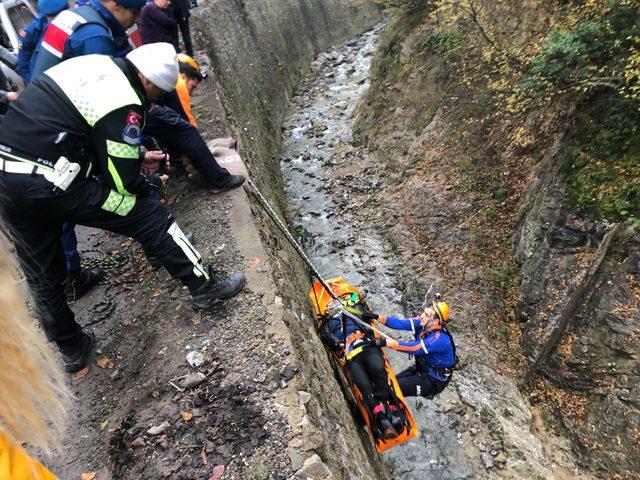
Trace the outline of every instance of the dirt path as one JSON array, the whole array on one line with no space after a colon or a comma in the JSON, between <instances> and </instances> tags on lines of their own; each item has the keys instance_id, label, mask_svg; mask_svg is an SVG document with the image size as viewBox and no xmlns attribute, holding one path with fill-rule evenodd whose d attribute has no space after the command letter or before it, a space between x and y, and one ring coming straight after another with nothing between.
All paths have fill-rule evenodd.
<instances>
[{"instance_id":1,"label":"dirt path","mask_svg":"<svg viewBox=\"0 0 640 480\"><path fill-rule=\"evenodd\" d=\"M320 56L296 94L285 127L285 150L281 162L293 216L300 227L298 231L322 273L328 278L339 275L366 291L369 302L378 313L415 315L430 285L443 292L454 309L453 329L462 361L450 387L434 400L412 399L409 404L421 429L419 437L386 453L384 459L402 479L517 478L553 478L557 469L577 473L568 446L549 436L544 439L562 446L561 450L548 455L536 433L529 428L533 415L513 380L498 373L499 356L483 335L483 321L491 316L491 301L476 288L482 277L461 255L473 237L461 219L471 209L468 200L455 194L434 164L408 182L400 176L391 177L384 164L394 161L394 151L371 153L350 143L355 104L367 87L367 76L378 33L374 31ZM390 356L397 372L409 365L409 359L392 351ZM425 205L421 192L431 192ZM419 219L407 213L421 211ZM416 231L428 233L418 237Z\"/></svg>"}]
</instances>

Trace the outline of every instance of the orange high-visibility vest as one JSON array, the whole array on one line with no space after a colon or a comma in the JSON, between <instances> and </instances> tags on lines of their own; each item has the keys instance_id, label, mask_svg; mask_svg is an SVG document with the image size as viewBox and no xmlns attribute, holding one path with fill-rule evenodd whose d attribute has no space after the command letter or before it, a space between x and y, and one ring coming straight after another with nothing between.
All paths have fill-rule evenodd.
<instances>
[{"instance_id":1,"label":"orange high-visibility vest","mask_svg":"<svg viewBox=\"0 0 640 480\"><path fill-rule=\"evenodd\" d=\"M191 110L190 96L187 87L186 82L180 74L176 87L176 91L182 108L188 118L190 123L195 127L197 127L196 121L194 116L192 115Z\"/></svg>"},{"instance_id":2,"label":"orange high-visibility vest","mask_svg":"<svg viewBox=\"0 0 640 480\"><path fill-rule=\"evenodd\" d=\"M39 462L33 459L19 446L10 440L0 431L0 479L5 480L57 480L57 477Z\"/></svg>"}]
</instances>

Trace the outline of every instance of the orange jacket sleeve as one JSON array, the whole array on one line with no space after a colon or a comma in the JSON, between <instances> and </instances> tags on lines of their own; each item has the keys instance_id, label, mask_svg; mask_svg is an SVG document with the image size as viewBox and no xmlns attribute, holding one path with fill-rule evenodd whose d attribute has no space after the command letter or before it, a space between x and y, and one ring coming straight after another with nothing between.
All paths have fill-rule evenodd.
<instances>
[{"instance_id":1,"label":"orange jacket sleeve","mask_svg":"<svg viewBox=\"0 0 640 480\"><path fill-rule=\"evenodd\" d=\"M0 431L0 479L5 480L57 480L57 477L53 475L50 471L39 462L33 459L21 448L6 437Z\"/></svg>"}]
</instances>

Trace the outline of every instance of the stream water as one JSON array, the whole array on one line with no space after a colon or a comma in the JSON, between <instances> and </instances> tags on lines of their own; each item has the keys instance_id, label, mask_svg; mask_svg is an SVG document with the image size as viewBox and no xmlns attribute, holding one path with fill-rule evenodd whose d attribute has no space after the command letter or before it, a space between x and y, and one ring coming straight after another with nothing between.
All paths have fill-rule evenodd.
<instances>
[{"instance_id":1,"label":"stream water","mask_svg":"<svg viewBox=\"0 0 640 480\"><path fill-rule=\"evenodd\" d=\"M368 74L380 31L380 27L320 56L315 63L314 73L304 81L294 97L289 115L284 124L285 138L281 163L287 195L294 213L293 218L307 239L307 249L312 260L326 279L341 276L349 283L363 290L372 309L377 312L402 314L398 301L401 294L395 287L396 256L375 228L361 216L376 215L375 204L380 200L376 195L376 188L383 182L383 178L356 175L368 167L365 152L351 145L353 113L358 100L368 87ZM452 428L449 421L439 408L433 408L428 401L410 399L410 405L420 429L418 437L383 454L383 458L394 473L406 479L443 478L463 478L473 476L478 471L469 463L476 461L467 455L459 432ZM392 351L389 355L396 372L409 366L411 359Z\"/></svg>"},{"instance_id":2,"label":"stream water","mask_svg":"<svg viewBox=\"0 0 640 480\"><path fill-rule=\"evenodd\" d=\"M312 260L326 279L339 276L363 291L372 309L380 314L411 315L417 312L403 312L400 303L401 294L396 284L397 273L404 267L401 253L394 251L381 232L396 218L382 194L386 179L378 154L393 157L393 152L368 153L352 144L352 129L356 106L369 86L369 71L380 33L381 26L329 51L320 54L295 94L284 127L284 147L281 163L290 214ZM479 319L485 312L480 298L474 298L467 284L448 288L448 298L457 304L459 315L473 322L456 331L457 350L462 360L449 387L432 400L411 398L407 400L420 431L417 437L384 453L382 457L396 477L409 480L438 479L479 479L516 478L520 479L587 478L580 470L567 440L541 428L532 428L534 421L529 405L513 378L496 373L500 359L491 343L484 337ZM411 365L412 358L394 351L386 351L396 373ZM431 183L424 188L443 188L441 184ZM446 205L435 205L434 216ZM388 332L397 338L403 337L400 332ZM442 278L425 278L429 283Z\"/></svg>"}]
</instances>

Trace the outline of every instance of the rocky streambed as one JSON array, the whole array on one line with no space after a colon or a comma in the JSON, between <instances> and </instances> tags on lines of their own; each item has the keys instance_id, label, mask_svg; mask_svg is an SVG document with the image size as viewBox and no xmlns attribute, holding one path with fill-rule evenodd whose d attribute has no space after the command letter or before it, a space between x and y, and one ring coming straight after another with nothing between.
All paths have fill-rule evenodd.
<instances>
[{"instance_id":1,"label":"rocky streambed","mask_svg":"<svg viewBox=\"0 0 640 480\"><path fill-rule=\"evenodd\" d=\"M352 129L356 104L368 87L368 73L382 26L319 56L294 95L284 126L284 143L281 164L290 211L297 233L321 273L327 278L341 276L365 292L367 300L376 312L410 316L418 311L403 311L403 305L419 306L426 291L408 292L406 284L407 268L416 262L410 253L400 251L398 236L408 242L411 233L397 229L402 208L389 202L390 189L404 189L401 180L390 187L382 161L393 161L393 152L386 152L384 159L352 144ZM576 467L572 453L565 440L550 433L536 419L513 379L498 374L495 367L499 360L489 343L483 339L478 325L466 332L464 319L454 330L462 363L449 388L434 400L411 399L409 404L420 428L419 437L384 454L383 459L395 474L404 479L513 478L585 478ZM419 283L447 291L455 306L456 316L468 320L488 314L485 306L468 294L464 284L450 285L434 265L415 274ZM396 372L409 365L411 360L405 355L388 352ZM426 178L424 187L434 189L434 198L438 198L438 191L447 187ZM461 224L459 234L449 232L449 238L464 238ZM469 267L467 278L477 278Z\"/></svg>"}]
</instances>

